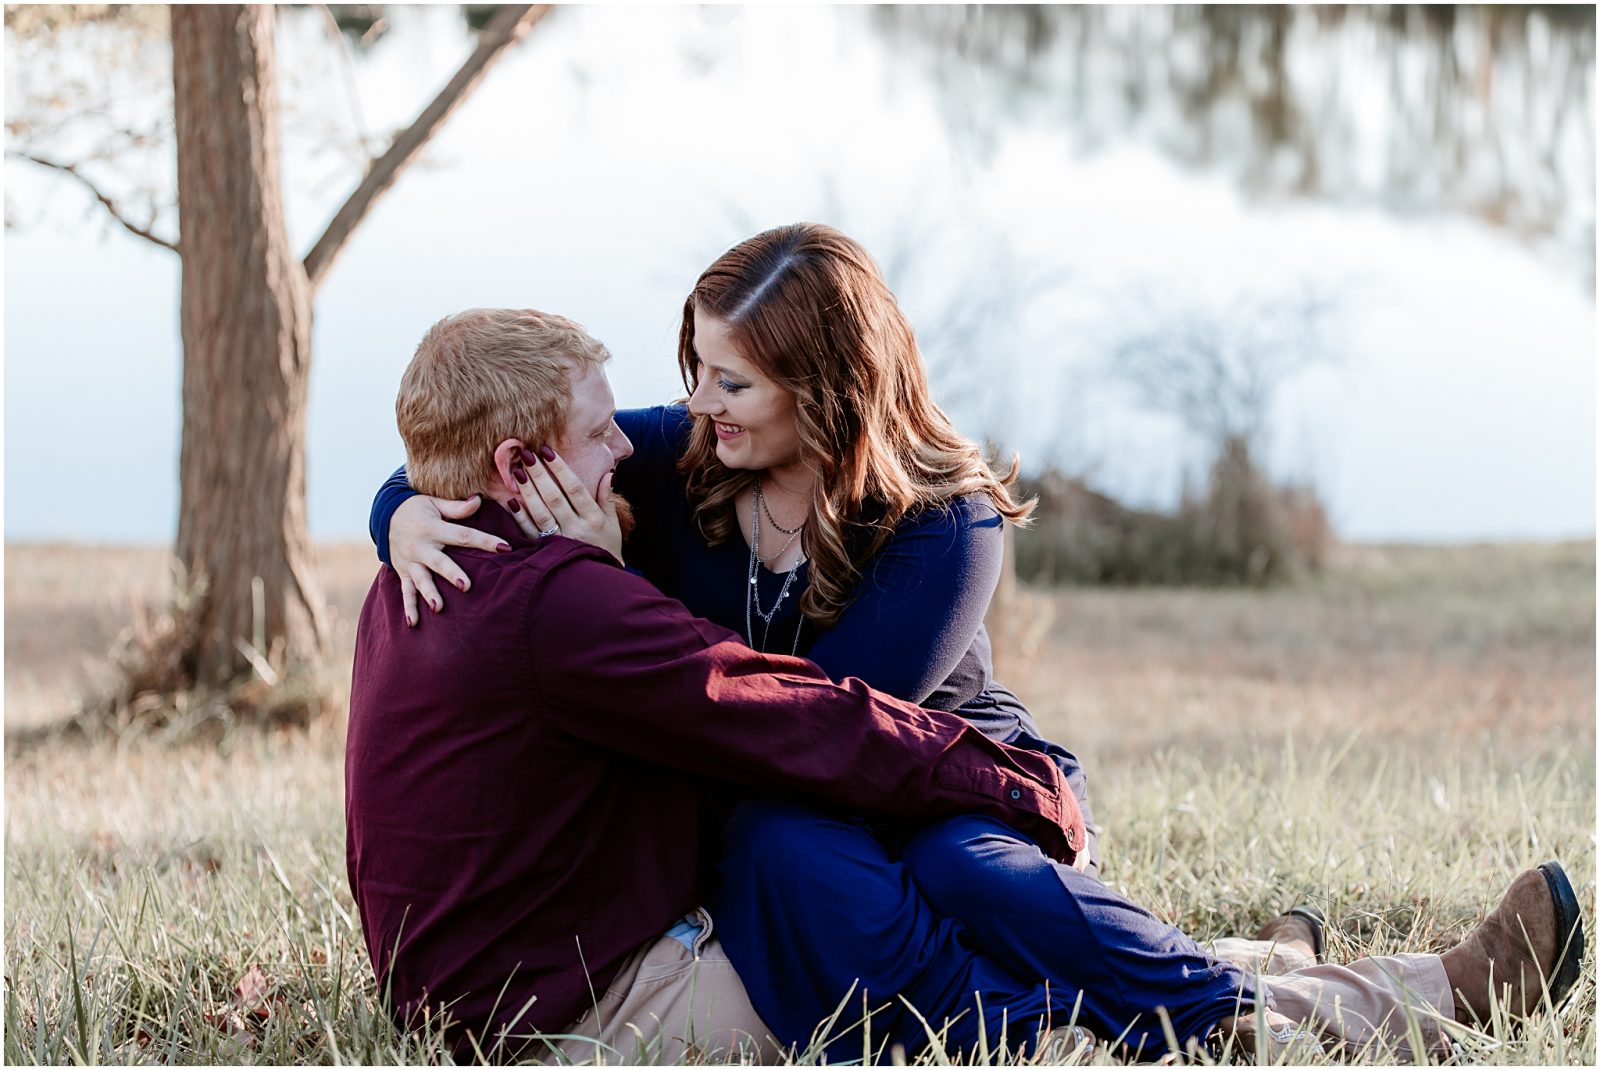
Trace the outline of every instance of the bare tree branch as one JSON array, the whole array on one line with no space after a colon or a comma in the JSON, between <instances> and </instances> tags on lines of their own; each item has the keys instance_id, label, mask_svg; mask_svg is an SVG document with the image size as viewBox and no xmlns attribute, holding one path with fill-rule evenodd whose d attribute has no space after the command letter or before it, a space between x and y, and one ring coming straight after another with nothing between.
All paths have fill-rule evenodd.
<instances>
[{"instance_id":1,"label":"bare tree branch","mask_svg":"<svg viewBox=\"0 0 1600 1070\"><path fill-rule=\"evenodd\" d=\"M132 234L173 252L179 252L177 244L154 233L146 227L142 227L128 219L115 202L73 164L61 163L17 150L7 150L6 155L66 174L73 178L90 192L114 220Z\"/></svg>"},{"instance_id":2,"label":"bare tree branch","mask_svg":"<svg viewBox=\"0 0 1600 1070\"><path fill-rule=\"evenodd\" d=\"M477 49L407 130L398 135L387 151L373 165L362 182L335 215L302 262L313 293L320 287L337 255L377 201L487 73L491 64L551 10L552 5L508 5L483 29Z\"/></svg>"}]
</instances>

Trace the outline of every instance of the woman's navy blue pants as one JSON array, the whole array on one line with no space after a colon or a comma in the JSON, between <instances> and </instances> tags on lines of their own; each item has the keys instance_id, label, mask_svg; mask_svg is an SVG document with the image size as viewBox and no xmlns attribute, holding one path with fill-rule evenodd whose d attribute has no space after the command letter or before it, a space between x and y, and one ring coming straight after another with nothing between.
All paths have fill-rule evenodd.
<instances>
[{"instance_id":1,"label":"woman's navy blue pants","mask_svg":"<svg viewBox=\"0 0 1600 1070\"><path fill-rule=\"evenodd\" d=\"M898 1043L915 1052L943 1029L945 1050L971 1052L981 1043L1031 1044L1039 1028L1076 1022L1146 1059L1158 1058L1171 1047L1163 1016L1180 1048L1253 1002L1252 984L1244 972L1205 953L1194 941L1087 875L1048 859L1030 839L994 819L969 815L897 832L863 819L785 803L747 801L730 819L712 912L724 947L746 986L753 1005L781 1042L806 1047L818 1040L818 1024L844 1006L827 1035L828 1060L880 1061L885 1045ZM869 1036L860 1027L864 1007L873 1009Z\"/></svg>"}]
</instances>

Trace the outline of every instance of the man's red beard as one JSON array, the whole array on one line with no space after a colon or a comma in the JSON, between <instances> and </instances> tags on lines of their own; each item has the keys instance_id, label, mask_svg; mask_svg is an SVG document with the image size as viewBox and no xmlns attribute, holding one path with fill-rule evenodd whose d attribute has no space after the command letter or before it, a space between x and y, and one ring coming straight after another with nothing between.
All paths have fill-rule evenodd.
<instances>
[{"instance_id":1,"label":"man's red beard","mask_svg":"<svg viewBox=\"0 0 1600 1070\"><path fill-rule=\"evenodd\" d=\"M622 496L613 492L612 497L619 522L622 539L626 542L633 530L636 522L632 505Z\"/></svg>"}]
</instances>

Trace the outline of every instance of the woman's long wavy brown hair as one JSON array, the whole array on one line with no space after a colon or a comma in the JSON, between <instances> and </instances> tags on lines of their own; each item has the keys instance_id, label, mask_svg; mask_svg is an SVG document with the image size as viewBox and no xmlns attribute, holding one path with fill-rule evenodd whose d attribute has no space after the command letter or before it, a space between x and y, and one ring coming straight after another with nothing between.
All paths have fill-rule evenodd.
<instances>
[{"instance_id":1,"label":"woman's long wavy brown hair","mask_svg":"<svg viewBox=\"0 0 1600 1070\"><path fill-rule=\"evenodd\" d=\"M732 247L703 272L684 305L677 358L686 387L692 394L700 372L693 341L696 309L725 322L739 353L794 396L802 460L819 478L802 545L810 563L810 584L800 603L801 612L817 626L830 627L849 601L863 566L884 544L899 521L909 513L982 490L1007 521L1023 524L1036 503L1015 501L1009 490L1019 471L1015 455L1005 476L996 475L976 444L960 435L931 397L913 331L871 258L858 243L826 224L800 223L768 230ZM760 472L728 469L717 459L713 421L697 418L678 470L687 476L688 495L700 534L714 546L738 531L733 503L738 493L755 484Z\"/></svg>"}]
</instances>

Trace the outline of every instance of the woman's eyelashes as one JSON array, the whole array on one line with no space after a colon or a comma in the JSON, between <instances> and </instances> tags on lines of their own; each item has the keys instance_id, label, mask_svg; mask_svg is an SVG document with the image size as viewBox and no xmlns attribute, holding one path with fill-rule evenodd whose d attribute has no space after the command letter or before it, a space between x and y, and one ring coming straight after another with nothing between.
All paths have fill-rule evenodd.
<instances>
[{"instance_id":1,"label":"woman's eyelashes","mask_svg":"<svg viewBox=\"0 0 1600 1070\"><path fill-rule=\"evenodd\" d=\"M747 388L748 384L740 384L731 382L725 378L719 378L719 385L721 389L730 394L736 394Z\"/></svg>"}]
</instances>

